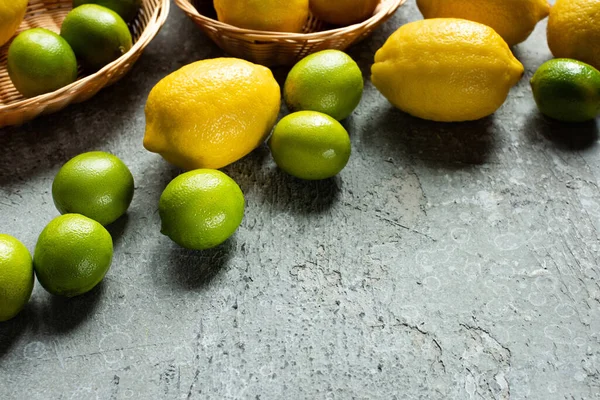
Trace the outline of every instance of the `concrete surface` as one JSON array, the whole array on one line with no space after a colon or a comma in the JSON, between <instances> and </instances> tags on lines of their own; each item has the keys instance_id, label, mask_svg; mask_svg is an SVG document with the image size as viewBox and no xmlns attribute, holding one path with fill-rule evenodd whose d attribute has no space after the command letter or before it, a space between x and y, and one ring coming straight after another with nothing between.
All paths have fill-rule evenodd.
<instances>
[{"instance_id":1,"label":"concrete surface","mask_svg":"<svg viewBox=\"0 0 600 400\"><path fill-rule=\"evenodd\" d=\"M515 51L526 67L526 74L497 115L474 123L440 124L419 120L394 110L368 81L364 98L356 113L346 121L353 143L353 155L347 168L335 179L314 183L297 181L277 171L265 146L226 170L243 187L248 205L244 222L234 238L215 251L185 252L159 233L157 202L162 189L179 172L142 148L145 100L151 87L164 75L189 62L222 54L175 6L166 26L125 80L89 101L20 127L0 130L0 231L19 237L32 251L44 225L57 215L49 192L53 176L64 162L81 152L99 149L114 152L130 166L136 180L136 194L128 216L111 227L116 243L115 261L103 284L89 294L72 300L53 298L37 285L28 308L15 320L0 325L0 399L595 399L600 397L600 239L600 160L597 123L564 126L539 117L527 81L549 54L544 38L545 22ZM372 38L350 50L367 75L375 51L397 26L420 17L412 0ZM287 71L275 71L282 80Z\"/></svg>"}]
</instances>

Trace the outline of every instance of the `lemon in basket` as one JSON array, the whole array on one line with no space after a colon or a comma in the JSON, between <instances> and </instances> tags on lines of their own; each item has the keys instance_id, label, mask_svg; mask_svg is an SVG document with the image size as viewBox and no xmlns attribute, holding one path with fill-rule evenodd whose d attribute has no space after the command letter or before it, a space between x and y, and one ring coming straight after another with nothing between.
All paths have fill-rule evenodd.
<instances>
[{"instance_id":1,"label":"lemon in basket","mask_svg":"<svg viewBox=\"0 0 600 400\"><path fill-rule=\"evenodd\" d=\"M309 16L309 0L288 0L284 1L278 0L214 0L214 5L217 15L219 21L241 28L265 31L282 32L290 32L297 33L301 31Z\"/></svg>"},{"instance_id":2,"label":"lemon in basket","mask_svg":"<svg viewBox=\"0 0 600 400\"><path fill-rule=\"evenodd\" d=\"M0 234L0 322L9 320L18 314L23 308L29 300L34 286L34 278L32 258L27 248L19 241L14 237L4 234Z\"/></svg>"},{"instance_id":3,"label":"lemon in basket","mask_svg":"<svg viewBox=\"0 0 600 400\"><path fill-rule=\"evenodd\" d=\"M51 31L41 28L35 28L20 33L11 44L8 51L8 73L14 85L19 92L26 97L32 97L57 90L75 81L77 77L77 63L75 55L69 45L63 38Z\"/></svg>"},{"instance_id":4,"label":"lemon in basket","mask_svg":"<svg viewBox=\"0 0 600 400\"><path fill-rule=\"evenodd\" d=\"M25 15L27 7L28 0L0 0L0 46L1 46L8 42L15 33L20 25Z\"/></svg>"},{"instance_id":5,"label":"lemon in basket","mask_svg":"<svg viewBox=\"0 0 600 400\"><path fill-rule=\"evenodd\" d=\"M100 69L118 58L132 48L132 38L126 23L118 14L108 8L93 4L85 4L74 9L67 15L61 27L61 36L70 44L78 59L82 62L84 66L94 70Z\"/></svg>"},{"instance_id":6,"label":"lemon in basket","mask_svg":"<svg viewBox=\"0 0 600 400\"><path fill-rule=\"evenodd\" d=\"M390 36L382 48L377 51L372 69L372 83L396 107L414 116L435 121L454 122L480 119L494 113L505 101L511 87L515 85L523 75L524 67L513 55L505 41L491 27L467 20L446 18L421 20L404 25Z\"/></svg>"},{"instance_id":7,"label":"lemon in basket","mask_svg":"<svg viewBox=\"0 0 600 400\"><path fill-rule=\"evenodd\" d=\"M218 58L199 61L188 65L162 79L151 91L145 109L146 117L145 148L160 155L169 162L186 170L202 168L221 168L243 157L263 143L275 123L280 110L281 95L279 85L268 68L235 58Z\"/></svg>"},{"instance_id":8,"label":"lemon in basket","mask_svg":"<svg viewBox=\"0 0 600 400\"><path fill-rule=\"evenodd\" d=\"M425 18L461 18L481 23L491 27L502 36L509 46L517 45L527 39L539 21L548 16L550 10L550 6L547 0L456 0L452 1L444 0L417 0L417 5Z\"/></svg>"},{"instance_id":9,"label":"lemon in basket","mask_svg":"<svg viewBox=\"0 0 600 400\"><path fill-rule=\"evenodd\" d=\"M310 9L317 18L328 23L338 25L349 25L361 22L372 16L380 0L340 0L336 1L328 0L310 0Z\"/></svg>"},{"instance_id":10,"label":"lemon in basket","mask_svg":"<svg viewBox=\"0 0 600 400\"><path fill-rule=\"evenodd\" d=\"M96 4L108 8L112 10L118 14L127 22L133 20L141 6L142 0L73 0L73 8L86 4Z\"/></svg>"}]
</instances>

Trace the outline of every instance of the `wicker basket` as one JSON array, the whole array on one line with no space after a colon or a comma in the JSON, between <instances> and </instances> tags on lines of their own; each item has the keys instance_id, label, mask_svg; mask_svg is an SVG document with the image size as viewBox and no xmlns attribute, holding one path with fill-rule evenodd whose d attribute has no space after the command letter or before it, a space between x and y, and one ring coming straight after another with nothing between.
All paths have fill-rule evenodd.
<instances>
[{"instance_id":1,"label":"wicker basket","mask_svg":"<svg viewBox=\"0 0 600 400\"><path fill-rule=\"evenodd\" d=\"M303 29L303 33L285 33L258 31L239 28L217 21L212 0L175 0L176 4L220 47L231 55L269 66L293 64L309 54L326 49L336 49L343 50L368 36L381 24L391 17L394 13L407 0L381 0L372 17L361 23L344 27L337 27L329 25L310 15Z\"/></svg>"},{"instance_id":2,"label":"wicker basket","mask_svg":"<svg viewBox=\"0 0 600 400\"><path fill-rule=\"evenodd\" d=\"M170 4L169 0L143 0L142 8L136 17L129 25L134 44L130 51L92 75L80 75L77 81L56 91L28 99L24 98L14 87L8 75L6 62L9 43L0 48L0 127L21 124L42 114L52 113L62 109L71 103L82 102L93 96L105 86L113 84L125 75L140 56L143 50L154 37L166 20ZM25 18L18 32L35 27L43 27L59 33L62 22L72 7L72 0L30 0Z\"/></svg>"}]
</instances>

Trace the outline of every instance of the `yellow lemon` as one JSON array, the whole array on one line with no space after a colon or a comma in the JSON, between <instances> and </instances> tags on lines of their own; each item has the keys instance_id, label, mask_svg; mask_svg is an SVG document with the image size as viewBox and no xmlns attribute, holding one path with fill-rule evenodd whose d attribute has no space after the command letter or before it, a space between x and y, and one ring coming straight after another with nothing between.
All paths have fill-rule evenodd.
<instances>
[{"instance_id":1,"label":"yellow lemon","mask_svg":"<svg viewBox=\"0 0 600 400\"><path fill-rule=\"evenodd\" d=\"M268 68L235 58L220 58L195 62L184 67L161 80L151 91L146 106L146 131L143 145L150 151L161 154L170 163L188 170L202 168L219 169L243 157L264 142L275 123L280 109L281 95L279 86Z\"/></svg>"},{"instance_id":2,"label":"yellow lemon","mask_svg":"<svg viewBox=\"0 0 600 400\"><path fill-rule=\"evenodd\" d=\"M326 0L310 0L310 8L314 15L321 20L332 24L341 25L348 25L361 22L371 17L380 1L378 0L340 0L336 1Z\"/></svg>"},{"instance_id":3,"label":"yellow lemon","mask_svg":"<svg viewBox=\"0 0 600 400\"><path fill-rule=\"evenodd\" d=\"M28 2L28 0L0 0L0 46L4 45L13 36L20 25L25 15Z\"/></svg>"},{"instance_id":4,"label":"yellow lemon","mask_svg":"<svg viewBox=\"0 0 600 400\"><path fill-rule=\"evenodd\" d=\"M600 0L557 0L550 13L547 31L548 44L554 56L558 58L572 58L589 64L600 70Z\"/></svg>"},{"instance_id":5,"label":"yellow lemon","mask_svg":"<svg viewBox=\"0 0 600 400\"><path fill-rule=\"evenodd\" d=\"M217 14L218 20L237 27L256 30L280 32L301 32L304 25L308 19L309 11L309 0L289 0L285 1L277 0L214 0L214 4Z\"/></svg>"},{"instance_id":6,"label":"yellow lemon","mask_svg":"<svg viewBox=\"0 0 600 400\"><path fill-rule=\"evenodd\" d=\"M524 71L522 64L513 56L506 42L491 28L482 24L461 19L429 19L406 24L391 35L382 48L377 51L372 69L372 82L393 105L414 116L435 121L462 121L479 119L494 113L504 102L511 87L517 83Z\"/></svg>"},{"instance_id":7,"label":"yellow lemon","mask_svg":"<svg viewBox=\"0 0 600 400\"><path fill-rule=\"evenodd\" d=\"M417 5L425 18L461 18L481 23L491 27L511 46L518 44L527 39L539 21L548 16L550 6L547 0L455 0L451 1L445 0L417 0Z\"/></svg>"}]
</instances>

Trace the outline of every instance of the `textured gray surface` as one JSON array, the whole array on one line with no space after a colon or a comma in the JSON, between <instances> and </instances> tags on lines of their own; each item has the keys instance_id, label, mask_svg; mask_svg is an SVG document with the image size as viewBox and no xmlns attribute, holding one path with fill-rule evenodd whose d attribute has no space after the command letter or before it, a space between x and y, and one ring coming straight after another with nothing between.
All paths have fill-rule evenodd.
<instances>
[{"instance_id":1,"label":"textured gray surface","mask_svg":"<svg viewBox=\"0 0 600 400\"><path fill-rule=\"evenodd\" d=\"M7 399L456 399L594 399L600 396L600 299L599 248L600 208L597 124L562 125L539 118L526 79L550 56L544 38L545 22L515 52L526 67L526 74L497 115L471 124L439 124L418 120L393 109L368 81L362 105L346 123L352 137L354 156L338 178L318 183L302 183L277 171L265 146L225 170L242 185L248 204L244 222L232 241L211 252L189 252L178 248L160 234L156 203L164 186L179 172L141 147L144 128L143 106L149 90L160 78L188 62L222 55L175 6L166 26L126 79L87 102L20 127L0 130L0 230L20 238L32 251L39 231L57 214L50 195L51 180L61 164L80 152L99 149L114 152L129 165L136 179L136 194L128 216L111 228L116 244L115 262L102 285L89 294L69 301L52 297L37 286L28 307L16 320L0 325L0 398ZM367 74L375 51L398 25L420 17L412 1L374 36L350 51Z\"/></svg>"}]
</instances>

